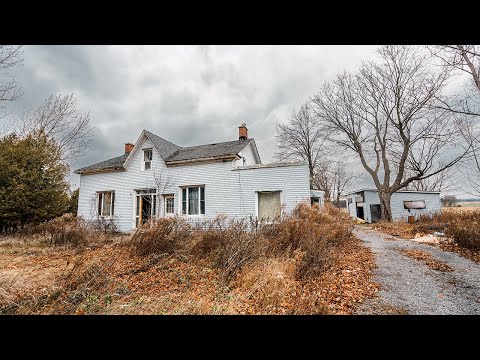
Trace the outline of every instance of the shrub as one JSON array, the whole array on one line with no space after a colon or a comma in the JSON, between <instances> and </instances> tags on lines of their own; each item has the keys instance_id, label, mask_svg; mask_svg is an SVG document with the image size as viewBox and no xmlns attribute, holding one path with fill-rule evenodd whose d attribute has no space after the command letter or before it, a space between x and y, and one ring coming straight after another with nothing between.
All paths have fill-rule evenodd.
<instances>
[{"instance_id":1,"label":"shrub","mask_svg":"<svg viewBox=\"0 0 480 360\"><path fill-rule=\"evenodd\" d=\"M82 218L78 218L71 214L65 214L57 218L51 220L38 226L38 228L34 231L43 235L50 246L61 246L76 247L86 245L89 243L89 239L90 231L86 222Z\"/></svg>"},{"instance_id":2,"label":"shrub","mask_svg":"<svg viewBox=\"0 0 480 360\"><path fill-rule=\"evenodd\" d=\"M258 233L252 230L251 224L247 219L233 220L228 223L228 226L212 227L210 229L198 232L197 237L192 249L192 253L198 258L206 258L213 262L214 266L219 269L222 279L227 282L231 280L241 267L246 263L259 255L260 237Z\"/></svg>"},{"instance_id":3,"label":"shrub","mask_svg":"<svg viewBox=\"0 0 480 360\"><path fill-rule=\"evenodd\" d=\"M175 217L154 219L146 223L135 232L131 239L132 251L134 255L144 256L179 253L187 249L188 242L192 233L192 228L183 218L176 216Z\"/></svg>"},{"instance_id":4,"label":"shrub","mask_svg":"<svg viewBox=\"0 0 480 360\"><path fill-rule=\"evenodd\" d=\"M276 228L276 234L269 236L268 252L274 255L279 256L285 255L291 257L295 251L300 250L303 254L301 263L297 268L297 276L300 278L305 278L321 274L330 263L332 259L333 248L351 237L353 226L348 214L341 210L327 204L321 209L303 204L299 204L290 215L280 222Z\"/></svg>"},{"instance_id":5,"label":"shrub","mask_svg":"<svg viewBox=\"0 0 480 360\"><path fill-rule=\"evenodd\" d=\"M480 211L470 211L472 212L467 212L450 220L445 230L446 235L452 238L455 243L462 247L472 250L480 250Z\"/></svg>"}]
</instances>

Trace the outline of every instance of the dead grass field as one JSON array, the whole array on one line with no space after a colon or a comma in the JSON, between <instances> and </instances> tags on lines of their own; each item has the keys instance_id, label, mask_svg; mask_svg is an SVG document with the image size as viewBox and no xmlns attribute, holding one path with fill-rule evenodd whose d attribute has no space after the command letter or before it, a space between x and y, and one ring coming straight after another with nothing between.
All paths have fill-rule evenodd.
<instances>
[{"instance_id":1,"label":"dead grass field","mask_svg":"<svg viewBox=\"0 0 480 360\"><path fill-rule=\"evenodd\" d=\"M307 211L283 226L280 233L275 233L274 247L260 247L264 252L251 258L236 269L233 275L227 279L218 257L221 251L216 248L207 256L204 247L199 257L197 247L195 251L181 246L169 251L156 239L154 252L148 255L138 255L131 249L138 248L130 235L102 235L90 240L87 245L75 247L61 246L52 247L46 239L39 235L6 237L0 238L0 314L352 314L360 303L376 294L379 286L371 279L375 260L370 250L351 234L351 224L346 216L332 211L321 216ZM288 242L302 231L305 221L319 221L325 226L318 232L309 232L305 239L334 236L340 225L349 230L350 235L328 248L328 262L317 263L308 257L309 251L318 251L318 247L300 243L295 250ZM220 233L201 234L204 241ZM194 232L194 243L198 245L199 234Z\"/></svg>"},{"instance_id":2,"label":"dead grass field","mask_svg":"<svg viewBox=\"0 0 480 360\"><path fill-rule=\"evenodd\" d=\"M427 235L437 232L444 233L446 237L440 237L440 244L430 244L439 247L446 251L456 252L462 256L472 260L476 262L480 262L480 208L472 207L468 208L456 207L448 208L442 208L442 213L431 216L423 216L413 224L409 224L404 220L389 222L379 222L368 226L394 236L399 236L403 238L410 239Z\"/></svg>"}]
</instances>

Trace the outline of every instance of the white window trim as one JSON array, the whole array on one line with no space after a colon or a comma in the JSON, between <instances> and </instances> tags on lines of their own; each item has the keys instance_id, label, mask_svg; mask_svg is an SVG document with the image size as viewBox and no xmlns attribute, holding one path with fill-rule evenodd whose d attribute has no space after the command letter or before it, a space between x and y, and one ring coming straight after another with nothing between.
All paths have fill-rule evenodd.
<instances>
[{"instance_id":1,"label":"white window trim","mask_svg":"<svg viewBox=\"0 0 480 360\"><path fill-rule=\"evenodd\" d=\"M184 216L195 217L206 217L204 216L206 215L201 213L201 199L200 192L201 190L199 189L199 200L198 205L199 213L197 214L188 214L188 209L189 205L188 196L189 191L188 190L189 188L202 188L202 186L205 190L205 185L203 184L201 185L195 185L181 186L179 192L180 192L179 201L179 213ZM186 200L186 212L184 215L183 210L183 189L187 189ZM206 205L206 197L204 200ZM206 211L206 206L205 207L205 213Z\"/></svg>"},{"instance_id":2,"label":"white window trim","mask_svg":"<svg viewBox=\"0 0 480 360\"><path fill-rule=\"evenodd\" d=\"M141 167L141 171L151 171L153 167L153 148L146 148L142 149L142 158ZM149 169L145 169L145 162L146 164L145 156L145 152L147 151L151 151L152 153L152 160L148 161L150 162L150 167Z\"/></svg>"},{"instance_id":3,"label":"white window trim","mask_svg":"<svg viewBox=\"0 0 480 360\"><path fill-rule=\"evenodd\" d=\"M112 206L115 211L114 207L114 197L116 196L112 195L116 192L113 190L106 190L104 191L97 191L97 211L98 213L98 205L100 205L100 214L97 213L97 217L97 218L106 219L110 219L114 217L114 214L112 214ZM110 198L110 215L102 215L104 206L103 197L105 193L111 193ZM102 201L100 201L100 196L102 193Z\"/></svg>"}]
</instances>

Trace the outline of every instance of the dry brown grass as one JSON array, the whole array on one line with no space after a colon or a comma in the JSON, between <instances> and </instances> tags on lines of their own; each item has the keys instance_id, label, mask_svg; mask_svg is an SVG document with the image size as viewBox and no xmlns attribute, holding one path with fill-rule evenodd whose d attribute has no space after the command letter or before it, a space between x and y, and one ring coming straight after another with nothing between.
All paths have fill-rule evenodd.
<instances>
[{"instance_id":1,"label":"dry brown grass","mask_svg":"<svg viewBox=\"0 0 480 360\"><path fill-rule=\"evenodd\" d=\"M194 228L178 219L162 219L140 229L132 236L117 237L113 242L98 241L83 247L49 247L44 240L38 239L26 242L12 241L8 247L0 240L0 313L23 314L297 314L352 313L358 303L375 294L377 287L370 275L374 264L372 253L351 235L352 224L346 213L327 206L324 210L301 205L281 222L264 226L245 221L226 222L220 218L217 225L201 230ZM21 277L21 281L14 281L15 274Z\"/></svg>"},{"instance_id":2,"label":"dry brown grass","mask_svg":"<svg viewBox=\"0 0 480 360\"><path fill-rule=\"evenodd\" d=\"M402 249L401 252L410 257L416 260L424 262L431 269L440 271L445 272L451 272L455 270L448 265L438 260L432 259L432 255L428 252L420 250L414 250Z\"/></svg>"}]
</instances>

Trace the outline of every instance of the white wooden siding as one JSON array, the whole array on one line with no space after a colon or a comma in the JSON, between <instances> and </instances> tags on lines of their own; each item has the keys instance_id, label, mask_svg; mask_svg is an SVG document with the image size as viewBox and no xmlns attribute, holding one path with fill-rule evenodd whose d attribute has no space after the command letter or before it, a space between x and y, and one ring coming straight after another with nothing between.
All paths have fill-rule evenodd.
<instances>
[{"instance_id":1,"label":"white wooden siding","mask_svg":"<svg viewBox=\"0 0 480 360\"><path fill-rule=\"evenodd\" d=\"M308 165L300 165L281 167L248 169L238 170L231 161L199 164L194 165L167 167L156 150L147 138L134 149L130 163L126 171L106 172L80 176L80 186L78 214L88 219L96 218L96 195L98 191L115 190L115 213L114 218L120 231L131 231L135 226L134 210L135 196L135 189L141 189L156 188L154 174L162 175L164 184L167 178L173 184L160 193L158 197L160 202L157 208L163 212L164 207L162 194L175 194L175 213L179 213L181 206L181 191L180 187L192 185L205 185L205 215L197 215L193 218L212 218L221 213L234 217L244 217L256 214L255 200L257 191L282 191L282 200L286 211L290 211L300 201L309 201L310 193L309 186ZM152 170L141 171L143 156L141 149L153 147Z\"/></svg>"},{"instance_id":2,"label":"white wooden siding","mask_svg":"<svg viewBox=\"0 0 480 360\"><path fill-rule=\"evenodd\" d=\"M246 147L240 153L239 151L239 155L245 158L245 164L243 164L243 159L235 160L234 161L234 165L237 166L241 166L245 165L246 166L258 164L257 158L255 154L254 146L253 141Z\"/></svg>"}]
</instances>

